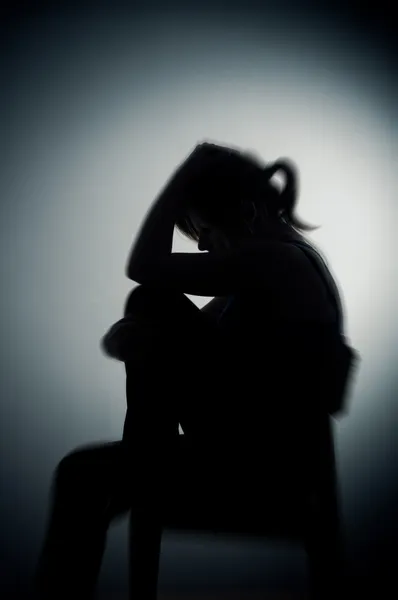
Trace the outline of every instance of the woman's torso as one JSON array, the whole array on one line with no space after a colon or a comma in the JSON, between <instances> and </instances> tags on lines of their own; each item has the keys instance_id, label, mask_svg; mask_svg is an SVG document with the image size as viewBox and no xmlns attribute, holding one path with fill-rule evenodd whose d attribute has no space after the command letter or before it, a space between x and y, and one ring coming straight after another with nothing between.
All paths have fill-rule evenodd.
<instances>
[{"instance_id":1,"label":"woman's torso","mask_svg":"<svg viewBox=\"0 0 398 600\"><path fill-rule=\"evenodd\" d=\"M280 279L272 287L265 281L264 290L259 289L252 293L232 294L218 319L219 345L214 345L208 363L210 380L207 384L208 395L201 394L196 409L196 416L201 415L193 429L206 435L213 433L238 435L239 428L254 439L262 435L277 434L281 427L281 420L286 419L289 411L297 417L304 412L299 410L304 390L300 390L299 379L307 366L304 359L323 336L334 335L342 325L341 305L338 289L327 265L319 254L301 237L285 239L283 243L304 243L306 252L311 253L311 261L301 249L291 255L295 265L290 280ZM261 242L257 253L261 261ZM306 384L306 378L302 377L301 382ZM195 419L195 408L191 416ZM307 379L312 374L308 370Z\"/></svg>"}]
</instances>

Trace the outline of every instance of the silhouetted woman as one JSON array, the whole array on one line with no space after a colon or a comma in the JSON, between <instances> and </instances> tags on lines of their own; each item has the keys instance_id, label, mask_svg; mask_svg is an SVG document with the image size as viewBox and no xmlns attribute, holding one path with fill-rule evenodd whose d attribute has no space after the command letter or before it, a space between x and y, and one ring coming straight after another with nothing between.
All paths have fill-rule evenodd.
<instances>
[{"instance_id":1,"label":"silhouetted woman","mask_svg":"<svg viewBox=\"0 0 398 600\"><path fill-rule=\"evenodd\" d=\"M126 363L128 406L122 441L78 448L63 458L56 468L52 491L52 504L48 529L35 580L37 598L93 598L110 522L137 505L137 523L148 529L152 513L168 521L179 518L194 500L204 512L218 504L221 514L229 513L224 493L240 494L232 481L257 481L267 490L281 480L293 447L297 461L304 460L304 440L297 439L297 420L311 415L311 389L320 392L312 363L300 361L311 344L328 330L341 331L339 293L322 258L305 239L302 232L317 228L303 224L295 214L298 181L294 165L287 159L264 165L257 156L234 149L205 143L198 145L169 181L147 215L129 257L126 275L138 284L127 299L124 318L111 328L101 345L107 354ZM131 584L140 600L156 598L156 563L152 573L145 570L145 559L157 534L155 530L135 558L137 578ZM198 244L200 253L171 253L174 227ZM183 294L214 297L201 311ZM213 482L210 499L200 485L203 478ZM278 186L272 177L280 172L285 178ZM182 426L185 436L178 435L178 423Z\"/></svg>"}]
</instances>

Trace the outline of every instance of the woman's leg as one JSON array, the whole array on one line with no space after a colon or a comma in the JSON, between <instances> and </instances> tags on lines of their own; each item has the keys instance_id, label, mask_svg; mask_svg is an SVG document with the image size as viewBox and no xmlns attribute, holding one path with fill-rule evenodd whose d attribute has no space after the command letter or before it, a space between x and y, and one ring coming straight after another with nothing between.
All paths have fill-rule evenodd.
<instances>
[{"instance_id":1,"label":"woman's leg","mask_svg":"<svg viewBox=\"0 0 398 600\"><path fill-rule=\"evenodd\" d=\"M200 310L185 294L177 292L171 292L167 290L143 285L137 285L128 295L124 307L124 317L129 314L140 315L162 321L172 327L183 319L189 319L203 316L200 312Z\"/></svg>"},{"instance_id":2,"label":"woman's leg","mask_svg":"<svg viewBox=\"0 0 398 600\"><path fill-rule=\"evenodd\" d=\"M183 294L163 294L159 290L138 286L130 294L126 304L126 311L138 311L147 316L155 315L162 323L169 338L171 358L162 350L154 354L156 361L138 373L132 368L130 374L127 366L127 401L129 408L126 418L123 443L117 442L80 448L70 453L61 460L54 475L49 523L34 581L35 598L42 599L93 598L105 547L107 530L110 522L115 516L127 513L131 504L131 481L140 486L148 484L148 493L154 491L151 484L161 472L168 453L165 446L156 442L178 441L178 424L177 405L169 402L176 395L184 394L184 390L176 387L175 379L184 367L180 352L173 353L173 348L189 343L183 336L185 327L194 327L201 316L199 309ZM153 472L148 463L150 456L155 457Z\"/></svg>"},{"instance_id":3,"label":"woman's leg","mask_svg":"<svg viewBox=\"0 0 398 600\"><path fill-rule=\"evenodd\" d=\"M134 445L140 447L142 437L152 445L165 446L168 440L178 435L178 423L181 422L180 416L181 404L190 401L190 372L198 368L196 357L207 322L197 306L183 294L141 285L133 289L125 302L125 315L132 314L136 318L142 316L143 322L154 322L158 324L159 334L155 340L153 348L145 360L137 367L137 361L126 361L126 383L127 411L122 441L128 446L132 445L131 453L135 454ZM194 388L199 384L195 381Z\"/></svg>"},{"instance_id":4,"label":"woman's leg","mask_svg":"<svg viewBox=\"0 0 398 600\"><path fill-rule=\"evenodd\" d=\"M50 515L44 542L33 582L34 598L38 600L71 600L88 600L94 597L96 585L105 548L107 531L110 521L118 515L124 515L130 508L131 489L130 474L124 451L120 442L102 444L79 448L64 457L57 466L52 483Z\"/></svg>"}]
</instances>

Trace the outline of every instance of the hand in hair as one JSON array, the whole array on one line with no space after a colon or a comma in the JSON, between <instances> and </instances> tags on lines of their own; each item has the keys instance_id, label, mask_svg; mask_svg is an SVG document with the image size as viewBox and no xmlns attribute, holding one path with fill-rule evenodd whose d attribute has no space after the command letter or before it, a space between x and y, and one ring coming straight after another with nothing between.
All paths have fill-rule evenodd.
<instances>
[{"instance_id":1,"label":"hand in hair","mask_svg":"<svg viewBox=\"0 0 398 600\"><path fill-rule=\"evenodd\" d=\"M209 167L213 166L218 162L230 160L231 156L239 156L238 152L229 148L205 142L197 144L195 148L177 169L167 184L167 188L173 188L173 190L186 191L188 186L199 179L208 171Z\"/></svg>"}]
</instances>

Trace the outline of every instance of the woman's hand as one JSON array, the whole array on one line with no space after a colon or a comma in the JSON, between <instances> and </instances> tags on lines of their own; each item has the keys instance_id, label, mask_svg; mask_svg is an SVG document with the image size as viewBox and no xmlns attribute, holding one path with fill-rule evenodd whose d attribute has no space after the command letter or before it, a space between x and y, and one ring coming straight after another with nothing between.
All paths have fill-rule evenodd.
<instances>
[{"instance_id":1,"label":"woman's hand","mask_svg":"<svg viewBox=\"0 0 398 600\"><path fill-rule=\"evenodd\" d=\"M179 167L171 179L168 185L181 191L187 191L187 187L191 185L195 180L199 179L210 165L214 165L215 161L225 160L228 156L239 153L231 149L214 144L204 142L197 145L191 153Z\"/></svg>"}]
</instances>

